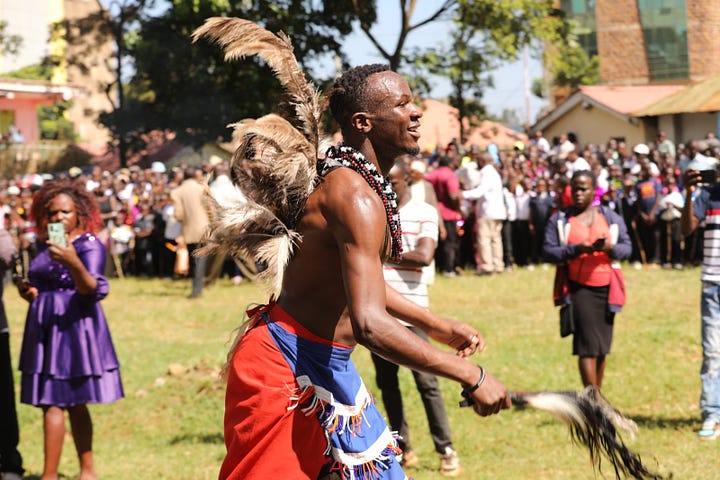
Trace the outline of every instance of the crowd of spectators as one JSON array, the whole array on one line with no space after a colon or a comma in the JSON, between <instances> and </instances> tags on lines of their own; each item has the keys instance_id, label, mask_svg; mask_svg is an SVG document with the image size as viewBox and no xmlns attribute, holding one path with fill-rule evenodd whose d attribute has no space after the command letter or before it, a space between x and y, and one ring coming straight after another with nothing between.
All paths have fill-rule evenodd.
<instances>
[{"instance_id":1,"label":"crowd of spectators","mask_svg":"<svg viewBox=\"0 0 720 480\"><path fill-rule=\"evenodd\" d=\"M67 177L84 184L87 190L94 193L99 205L104 227L99 235L106 246L109 255L105 274L109 277L121 277L130 276L175 279L187 277L190 272L177 264L176 252L186 246L182 236L182 225L176 218L171 193L189 176L197 171L212 183L227 184L227 163L214 157L198 166L194 167L181 166L168 169L164 164L155 163L149 168L134 166L111 172L96 166L88 169L73 167L66 171L54 174L40 174L20 175L14 178L0 180L0 201L8 228L15 237L20 249L25 267L35 255L37 232L29 215L33 194L45 181L60 177ZM237 265L229 259L221 259L209 264L205 273L208 283L226 274L237 284L242 280L242 274Z\"/></svg>"},{"instance_id":2,"label":"crowd of spectators","mask_svg":"<svg viewBox=\"0 0 720 480\"><path fill-rule=\"evenodd\" d=\"M527 144L518 143L511 149L464 147L453 142L436 151L407 159L412 178L411 191L437 206L442 218L436 264L442 274L450 278L469 268L483 275L497 274L520 267L532 269L544 263L541 254L545 225L552 211L570 205L569 178L576 170L591 170L599 180L594 204L603 204L621 214L628 227L633 245L631 262L636 269L645 266L680 269L701 259L701 232L684 239L678 222L683 203L681 173L692 163L702 170L714 169L720 154L720 142L710 133L704 139L675 144L661 131L654 143L629 145L624 140L610 139L603 145L583 144L571 132L548 141L538 130ZM110 278L127 276L173 278L187 276L187 271L176 269L176 250L182 246L181 225L175 218L171 191L180 186L187 174L185 166L169 168L159 162L147 168L133 166L112 172L96 167L85 169L74 167L58 174L30 174L0 180L0 201L11 230L26 258L33 257L36 232L28 215L33 193L46 179L65 175L83 184L97 197L105 227L101 233L110 255L107 274ZM201 163L202 175L219 185L227 183L227 163L216 158ZM242 281L242 273L231 260L209 262L206 277L215 278L225 274L236 282Z\"/></svg>"},{"instance_id":3,"label":"crowd of spectators","mask_svg":"<svg viewBox=\"0 0 720 480\"><path fill-rule=\"evenodd\" d=\"M570 132L548 142L538 130L527 144L518 143L510 150L472 146L467 149L452 143L431 155L417 158L424 163L416 168L424 170L436 189L437 202L447 229L454 224L455 232L442 232L436 260L443 276L452 277L471 267L480 275L497 274L520 267L531 269L545 264L540 252L547 220L553 211L571 205L569 179L576 170L591 170L598 179L594 205L606 205L621 215L628 227L632 241L631 264L636 268L682 268L689 264L698 264L702 254L701 245L702 235L697 232L686 238L681 235L680 220L683 199L682 172L690 166L700 170L715 171L720 157L720 143L712 132L702 139L676 144L661 131L654 142L631 145L620 139L610 139L604 144L583 144ZM436 181L438 170L444 170L442 184ZM455 172L451 182L447 182L447 171ZM458 186L456 194L448 194L453 191L452 181ZM451 258L454 269L446 267Z\"/></svg>"}]
</instances>

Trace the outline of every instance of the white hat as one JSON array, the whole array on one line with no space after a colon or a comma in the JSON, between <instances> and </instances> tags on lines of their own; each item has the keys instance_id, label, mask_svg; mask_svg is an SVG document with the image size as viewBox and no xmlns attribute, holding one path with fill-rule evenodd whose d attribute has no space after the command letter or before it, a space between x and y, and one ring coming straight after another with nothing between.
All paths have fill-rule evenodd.
<instances>
[{"instance_id":1,"label":"white hat","mask_svg":"<svg viewBox=\"0 0 720 480\"><path fill-rule=\"evenodd\" d=\"M638 144L634 147L633 152L639 155L648 155L649 153L649 149L647 145L645 144L642 143Z\"/></svg>"},{"instance_id":2,"label":"white hat","mask_svg":"<svg viewBox=\"0 0 720 480\"><path fill-rule=\"evenodd\" d=\"M717 166L718 160L712 157L706 156L700 153L696 153L690 162L688 163L687 168L698 170L714 170Z\"/></svg>"},{"instance_id":3,"label":"white hat","mask_svg":"<svg viewBox=\"0 0 720 480\"><path fill-rule=\"evenodd\" d=\"M209 158L209 162L210 166L214 167L223 162L223 159L217 155L213 155Z\"/></svg>"},{"instance_id":4,"label":"white hat","mask_svg":"<svg viewBox=\"0 0 720 480\"><path fill-rule=\"evenodd\" d=\"M162 162L156 161L151 164L151 170L156 173L165 173L166 171L166 166Z\"/></svg>"},{"instance_id":5,"label":"white hat","mask_svg":"<svg viewBox=\"0 0 720 480\"><path fill-rule=\"evenodd\" d=\"M426 171L426 165L424 161L420 160L413 160L410 165L410 170L412 171L416 171L424 174Z\"/></svg>"},{"instance_id":6,"label":"white hat","mask_svg":"<svg viewBox=\"0 0 720 480\"><path fill-rule=\"evenodd\" d=\"M567 158L568 154L575 151L575 146L572 142L566 141L561 144L559 150L558 157L560 160L564 160Z\"/></svg>"},{"instance_id":7,"label":"white hat","mask_svg":"<svg viewBox=\"0 0 720 480\"><path fill-rule=\"evenodd\" d=\"M30 185L35 186L42 186L45 180L44 179L42 175L38 174L31 174L28 178Z\"/></svg>"},{"instance_id":8,"label":"white hat","mask_svg":"<svg viewBox=\"0 0 720 480\"><path fill-rule=\"evenodd\" d=\"M20 189L16 185L12 185L7 188L7 193L10 195L19 195L20 193Z\"/></svg>"}]
</instances>

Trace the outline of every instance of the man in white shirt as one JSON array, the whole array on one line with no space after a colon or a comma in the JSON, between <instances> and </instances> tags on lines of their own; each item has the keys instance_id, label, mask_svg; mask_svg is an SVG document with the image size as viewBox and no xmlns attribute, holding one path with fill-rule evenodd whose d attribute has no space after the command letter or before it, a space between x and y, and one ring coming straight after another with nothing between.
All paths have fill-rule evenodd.
<instances>
[{"instance_id":1,"label":"man in white shirt","mask_svg":"<svg viewBox=\"0 0 720 480\"><path fill-rule=\"evenodd\" d=\"M549 142L543 135L542 131L538 130L534 133L534 138L530 142L537 147L539 155L543 158L549 154L551 147Z\"/></svg>"},{"instance_id":2,"label":"man in white shirt","mask_svg":"<svg viewBox=\"0 0 720 480\"><path fill-rule=\"evenodd\" d=\"M566 166L566 176L571 179L573 175L576 171L581 171L590 170L590 166L588 162L581 156L577 152L574 148L572 150L568 151L567 155Z\"/></svg>"},{"instance_id":3,"label":"man in white shirt","mask_svg":"<svg viewBox=\"0 0 720 480\"><path fill-rule=\"evenodd\" d=\"M217 203L221 205L243 205L247 204L247 199L243 194L233 183L229 176L229 168L228 164L218 157L214 156L210 158L210 163L213 169L209 182L209 186L210 194ZM227 272L231 275L233 283L237 285L242 282L242 275L240 269L237 264L233 259L229 259L224 255L212 255L208 261L207 273L204 284L208 285L222 277L223 273Z\"/></svg>"},{"instance_id":4,"label":"man in white shirt","mask_svg":"<svg viewBox=\"0 0 720 480\"><path fill-rule=\"evenodd\" d=\"M480 168L478 186L473 189L462 191L463 199L476 200L477 242L478 269L476 273L482 275L504 272L502 239L501 234L503 222L507 217L507 211L504 200L502 180L499 173L495 167L491 155L487 152L482 152L478 157L478 164Z\"/></svg>"},{"instance_id":5,"label":"man in white shirt","mask_svg":"<svg viewBox=\"0 0 720 480\"><path fill-rule=\"evenodd\" d=\"M389 179L398 197L399 214L402 228L403 258L400 264L386 263L383 268L384 278L389 285L416 304L427 309L429 305L428 286L434 279L434 257L438 236L438 210L428 203L412 198L408 185L409 173L403 160L397 160L389 173ZM413 377L423 402L431 435L436 451L440 455L441 475L455 477L461 474L459 458L452 444L450 428L441 391L436 376L412 370ZM403 465L409 467L417 464L419 460L412 447L398 380L398 366L373 353L372 359L376 369L376 379L391 429L399 433L398 443L403 451ZM422 330L404 322L400 322L415 334L428 341L428 337Z\"/></svg>"}]
</instances>

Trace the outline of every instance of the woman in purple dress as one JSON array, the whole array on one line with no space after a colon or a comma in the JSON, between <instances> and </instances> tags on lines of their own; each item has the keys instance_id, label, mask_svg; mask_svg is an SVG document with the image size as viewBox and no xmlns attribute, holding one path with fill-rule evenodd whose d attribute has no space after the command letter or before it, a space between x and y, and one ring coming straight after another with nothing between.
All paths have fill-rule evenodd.
<instances>
[{"instance_id":1,"label":"woman in purple dress","mask_svg":"<svg viewBox=\"0 0 720 480\"><path fill-rule=\"evenodd\" d=\"M27 280L18 282L19 294L30 303L26 321L19 366L22 373L21 402L40 407L44 415L44 443L45 459L42 480L57 479L59 462L65 434L65 410L68 414L80 465L80 480L96 479L92 451L92 423L87 403L109 403L123 397L118 361L100 302L109 292L108 280L103 276L106 258L105 248L95 235L101 226L99 211L94 197L81 185L62 180L47 182L34 195L31 212L38 229L38 254L31 262ZM48 240L48 223L62 223L66 238Z\"/></svg>"}]
</instances>

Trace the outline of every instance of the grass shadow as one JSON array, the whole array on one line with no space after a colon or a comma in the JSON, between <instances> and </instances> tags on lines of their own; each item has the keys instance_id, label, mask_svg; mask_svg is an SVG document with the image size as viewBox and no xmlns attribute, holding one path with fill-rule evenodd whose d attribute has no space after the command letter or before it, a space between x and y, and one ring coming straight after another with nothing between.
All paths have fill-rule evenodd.
<instances>
[{"instance_id":1,"label":"grass shadow","mask_svg":"<svg viewBox=\"0 0 720 480\"><path fill-rule=\"evenodd\" d=\"M29 474L26 472L22 475L23 480L39 480L42 478L42 474L37 474L33 473ZM58 473L58 479L61 480L68 480L74 478L74 477L70 475L66 475L62 473Z\"/></svg>"},{"instance_id":2,"label":"grass shadow","mask_svg":"<svg viewBox=\"0 0 720 480\"><path fill-rule=\"evenodd\" d=\"M648 416L639 416L631 415L628 417L636 422L639 428L660 429L680 429L698 427L701 422L700 417L671 418Z\"/></svg>"},{"instance_id":3,"label":"grass shadow","mask_svg":"<svg viewBox=\"0 0 720 480\"><path fill-rule=\"evenodd\" d=\"M200 443L205 444L224 444L224 439L222 433L214 433L210 434L188 434L184 435L176 436L171 439L169 443L170 445L187 444L196 444Z\"/></svg>"},{"instance_id":4,"label":"grass shadow","mask_svg":"<svg viewBox=\"0 0 720 480\"><path fill-rule=\"evenodd\" d=\"M698 428L701 422L699 417L681 417L673 418L652 416L636 415L625 415L630 419L634 421L640 429L651 429L662 430L667 429L678 430ZM546 418L538 419L538 427L546 427L556 425L559 423L557 419L544 417ZM523 407L515 407L515 410L522 411L533 412L534 410Z\"/></svg>"}]
</instances>

